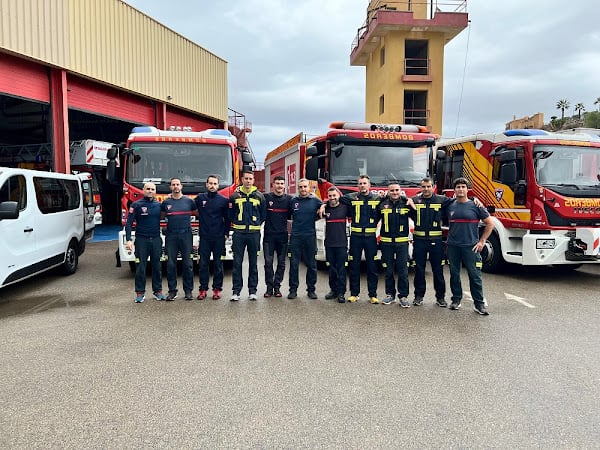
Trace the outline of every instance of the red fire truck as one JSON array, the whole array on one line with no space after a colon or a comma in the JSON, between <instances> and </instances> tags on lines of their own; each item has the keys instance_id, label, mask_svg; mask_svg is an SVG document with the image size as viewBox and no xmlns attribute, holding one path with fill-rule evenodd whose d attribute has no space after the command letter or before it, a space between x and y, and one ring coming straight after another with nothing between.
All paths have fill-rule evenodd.
<instances>
[{"instance_id":1,"label":"red fire truck","mask_svg":"<svg viewBox=\"0 0 600 450\"><path fill-rule=\"evenodd\" d=\"M134 128L129 136L125 147L114 147L108 152L109 164L109 180L122 179L123 193L121 203L121 212L122 226L126 223L129 204L143 197L143 185L148 182L155 183L157 191L157 200L162 201L170 192L170 178L177 177L181 179L184 194L193 197L206 189L205 184L208 175L217 175L220 182L219 191L224 197L229 197L240 182L240 171L255 160L249 149L237 146L237 139L226 129L211 129L195 132L186 127L173 127L169 130L160 130L154 127L143 126ZM127 261L132 269L135 270L135 255L125 247L125 234L124 229L119 232L119 261ZM198 258L198 224L195 217L192 217L194 240L193 248L196 261ZM226 241L226 259L232 259L231 238ZM119 158L122 174L117 174L116 162Z\"/></svg>"},{"instance_id":2,"label":"red fire truck","mask_svg":"<svg viewBox=\"0 0 600 450\"><path fill-rule=\"evenodd\" d=\"M453 139L440 139L437 147L436 178L438 193L449 192L452 188L452 179L463 176L471 182L473 194L484 203L492 215L496 227L482 253L484 271L496 272L506 263L529 265L559 265L566 269L574 269L585 263L600 263L600 137L589 134L578 133L562 134L533 129L523 129L494 134L479 134Z\"/></svg>"},{"instance_id":3,"label":"red fire truck","mask_svg":"<svg viewBox=\"0 0 600 450\"><path fill-rule=\"evenodd\" d=\"M295 195L297 180L304 177L314 181L313 187L316 195L323 199L327 199L327 189L334 184L343 193L357 191L358 175L369 174L373 192L386 192L389 182L398 182L403 188L405 195L410 196L417 194L423 176L433 176L433 149L436 139L436 135L429 133L426 127L401 124L379 124L348 122L332 122L326 134L308 139L301 133L267 154L265 161L265 184L269 186L274 176L281 175L285 177L289 195ZM317 226L317 260L325 261L324 236L324 221L318 221Z\"/></svg>"}]
</instances>

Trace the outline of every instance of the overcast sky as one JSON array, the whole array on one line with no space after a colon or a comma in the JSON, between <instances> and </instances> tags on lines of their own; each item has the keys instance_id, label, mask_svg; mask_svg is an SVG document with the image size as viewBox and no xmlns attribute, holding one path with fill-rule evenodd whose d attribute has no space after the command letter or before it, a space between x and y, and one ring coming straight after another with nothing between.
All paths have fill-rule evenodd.
<instances>
[{"instance_id":1,"label":"overcast sky","mask_svg":"<svg viewBox=\"0 0 600 450\"><path fill-rule=\"evenodd\" d=\"M248 139L258 161L263 161L266 153L301 131L311 135L323 134L331 121L364 121L365 68L350 66L349 59L352 42L366 18L367 0L230 0L224 3L193 0L125 0L134 7L228 62L229 107L244 114L254 127ZM568 99L572 108L564 113L572 115L575 104L584 103L587 112L598 108L593 102L600 97L600 29L598 25L598 5L586 0L505 0L501 1L471 0L466 4L471 24L445 47L443 136L450 137L479 132L502 131L509 120L542 112L547 123L553 115L561 116L555 105L559 99ZM441 10L448 10L447 1L439 0Z\"/></svg>"}]
</instances>

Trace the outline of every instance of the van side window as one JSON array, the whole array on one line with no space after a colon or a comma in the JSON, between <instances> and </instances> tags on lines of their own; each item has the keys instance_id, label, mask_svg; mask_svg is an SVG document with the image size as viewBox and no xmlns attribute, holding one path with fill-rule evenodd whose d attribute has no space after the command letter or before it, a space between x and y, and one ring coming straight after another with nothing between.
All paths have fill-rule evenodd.
<instances>
[{"instance_id":1,"label":"van side window","mask_svg":"<svg viewBox=\"0 0 600 450\"><path fill-rule=\"evenodd\" d=\"M9 201L14 201L18 203L19 209L21 212L27 207L27 196L26 181L24 175L15 175L8 178L0 188L0 202Z\"/></svg>"},{"instance_id":2,"label":"van side window","mask_svg":"<svg viewBox=\"0 0 600 450\"><path fill-rule=\"evenodd\" d=\"M38 177L34 177L34 183L39 210L44 214L47 214L76 209L80 206L80 193L78 181L73 180L64 180L52 178Z\"/></svg>"}]
</instances>

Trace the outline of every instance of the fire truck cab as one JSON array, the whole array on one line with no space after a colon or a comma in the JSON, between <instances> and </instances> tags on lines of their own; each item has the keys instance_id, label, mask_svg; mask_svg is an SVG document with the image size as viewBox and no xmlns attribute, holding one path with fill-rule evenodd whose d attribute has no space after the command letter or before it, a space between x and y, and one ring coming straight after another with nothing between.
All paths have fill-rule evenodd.
<instances>
[{"instance_id":1,"label":"fire truck cab","mask_svg":"<svg viewBox=\"0 0 600 450\"><path fill-rule=\"evenodd\" d=\"M563 134L531 129L474 135L438 141L436 158L436 180L438 193L452 192L452 181L459 176L470 180L472 194L478 197L491 213L496 227L482 253L484 271L495 272L506 263L529 265L560 265L566 269L573 269L585 263L600 263L600 138L589 134Z\"/></svg>"}]
</instances>

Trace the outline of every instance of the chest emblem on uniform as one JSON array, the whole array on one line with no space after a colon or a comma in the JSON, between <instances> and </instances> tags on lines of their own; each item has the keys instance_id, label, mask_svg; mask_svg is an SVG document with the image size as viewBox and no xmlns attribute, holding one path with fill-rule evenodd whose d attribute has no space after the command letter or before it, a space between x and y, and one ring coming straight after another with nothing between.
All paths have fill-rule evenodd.
<instances>
[{"instance_id":1,"label":"chest emblem on uniform","mask_svg":"<svg viewBox=\"0 0 600 450\"><path fill-rule=\"evenodd\" d=\"M297 210L299 205L299 204L300 203L296 202L294 204L294 209Z\"/></svg>"},{"instance_id":2,"label":"chest emblem on uniform","mask_svg":"<svg viewBox=\"0 0 600 450\"><path fill-rule=\"evenodd\" d=\"M170 205L167 205L167 210L171 210L172 209L172 205L168 204Z\"/></svg>"},{"instance_id":3,"label":"chest emblem on uniform","mask_svg":"<svg viewBox=\"0 0 600 450\"><path fill-rule=\"evenodd\" d=\"M208 201L204 200L202 202L202 206L205 207L205 206L207 202Z\"/></svg>"},{"instance_id":4,"label":"chest emblem on uniform","mask_svg":"<svg viewBox=\"0 0 600 450\"><path fill-rule=\"evenodd\" d=\"M148 212L148 208L146 207L142 207L142 213L146 214Z\"/></svg>"},{"instance_id":5,"label":"chest emblem on uniform","mask_svg":"<svg viewBox=\"0 0 600 450\"><path fill-rule=\"evenodd\" d=\"M269 201L269 206L272 206L273 205L273 201Z\"/></svg>"},{"instance_id":6,"label":"chest emblem on uniform","mask_svg":"<svg viewBox=\"0 0 600 450\"><path fill-rule=\"evenodd\" d=\"M495 190L495 196L497 201L499 201L503 198L504 190L505 189L499 188Z\"/></svg>"}]
</instances>

